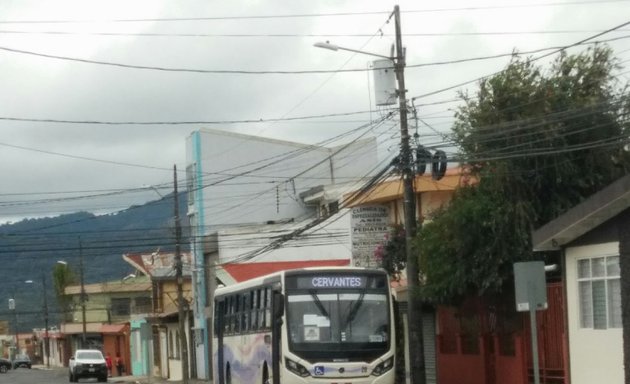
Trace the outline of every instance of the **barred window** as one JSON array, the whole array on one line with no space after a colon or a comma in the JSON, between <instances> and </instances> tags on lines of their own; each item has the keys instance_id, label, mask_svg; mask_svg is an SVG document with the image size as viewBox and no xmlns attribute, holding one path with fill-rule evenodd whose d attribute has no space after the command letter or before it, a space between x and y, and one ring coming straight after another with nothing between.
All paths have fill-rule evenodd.
<instances>
[{"instance_id":1,"label":"barred window","mask_svg":"<svg viewBox=\"0 0 630 384\"><path fill-rule=\"evenodd\" d=\"M595 257L594 258L580 259L577 263L580 328L605 329L622 327L621 318L621 305L619 256Z\"/></svg>"},{"instance_id":2,"label":"barred window","mask_svg":"<svg viewBox=\"0 0 630 384\"><path fill-rule=\"evenodd\" d=\"M130 304L131 302L130 298L111 298L111 312L112 316L130 316Z\"/></svg>"}]
</instances>

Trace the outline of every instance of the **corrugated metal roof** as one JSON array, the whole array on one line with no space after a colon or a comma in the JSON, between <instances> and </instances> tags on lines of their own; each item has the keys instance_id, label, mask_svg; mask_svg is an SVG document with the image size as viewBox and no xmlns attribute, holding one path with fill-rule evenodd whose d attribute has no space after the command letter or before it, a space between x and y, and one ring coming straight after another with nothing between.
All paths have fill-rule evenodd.
<instances>
[{"instance_id":1,"label":"corrugated metal roof","mask_svg":"<svg viewBox=\"0 0 630 384\"><path fill-rule=\"evenodd\" d=\"M85 292L89 294L100 293L140 292L151 290L151 283L149 278L145 276L140 276L126 280L123 279L114 281L99 283L85 284L84 286ZM65 288L65 293L69 295L78 295L81 291L81 285L73 285Z\"/></svg>"},{"instance_id":2,"label":"corrugated metal roof","mask_svg":"<svg viewBox=\"0 0 630 384\"><path fill-rule=\"evenodd\" d=\"M630 207L630 175L626 175L572 208L562 215L546 224L532 233L532 245L534 251L558 250Z\"/></svg>"},{"instance_id":3,"label":"corrugated metal roof","mask_svg":"<svg viewBox=\"0 0 630 384\"><path fill-rule=\"evenodd\" d=\"M233 282L223 281L228 284L235 282L239 282L266 275L272 273L284 270L289 270L312 267L339 266L346 266L350 264L350 259L334 259L330 260L314 260L292 261L266 262L243 263L223 264L222 268L233 280Z\"/></svg>"}]
</instances>

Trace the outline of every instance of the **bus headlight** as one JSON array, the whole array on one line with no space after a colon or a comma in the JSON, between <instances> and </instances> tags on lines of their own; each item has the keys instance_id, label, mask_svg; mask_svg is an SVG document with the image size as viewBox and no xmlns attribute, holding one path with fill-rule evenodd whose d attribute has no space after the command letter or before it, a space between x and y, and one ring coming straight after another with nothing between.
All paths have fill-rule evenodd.
<instances>
[{"instance_id":1,"label":"bus headlight","mask_svg":"<svg viewBox=\"0 0 630 384\"><path fill-rule=\"evenodd\" d=\"M285 358L285 362L287 369L288 369L292 372L301 377L305 377L310 376L310 374L308 370L303 366L287 358Z\"/></svg>"},{"instance_id":2,"label":"bus headlight","mask_svg":"<svg viewBox=\"0 0 630 384\"><path fill-rule=\"evenodd\" d=\"M392 356L376 366L372 372L372 375L377 376L379 376L388 371L393 367L394 358Z\"/></svg>"}]
</instances>

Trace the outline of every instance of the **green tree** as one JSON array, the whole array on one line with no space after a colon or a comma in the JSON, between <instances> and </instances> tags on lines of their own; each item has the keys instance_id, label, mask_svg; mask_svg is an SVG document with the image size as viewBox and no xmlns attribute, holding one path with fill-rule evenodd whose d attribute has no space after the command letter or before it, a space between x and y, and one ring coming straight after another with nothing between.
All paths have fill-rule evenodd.
<instances>
[{"instance_id":1,"label":"green tree","mask_svg":"<svg viewBox=\"0 0 630 384\"><path fill-rule=\"evenodd\" d=\"M456 112L452 138L458 147L461 162L472 174L477 183L458 189L448 207L436 212L431 222L422 226L416 241L426 282L425 295L440 300L452 300L469 293L482 294L500 290L511 274L513 262L532 258L530 234L532 230L549 221L625 173L629 158L623 148L628 141L628 96L613 74L617 66L611 50L605 47L595 47L576 55L561 54L546 70L529 60L515 56L505 70L480 82L475 97L461 95L464 105Z\"/></svg>"},{"instance_id":2,"label":"green tree","mask_svg":"<svg viewBox=\"0 0 630 384\"><path fill-rule=\"evenodd\" d=\"M53 283L58 304L64 319L71 313L72 302L71 297L65 294L65 287L78 284L78 280L75 273L68 265L57 263L53 268Z\"/></svg>"},{"instance_id":3,"label":"green tree","mask_svg":"<svg viewBox=\"0 0 630 384\"><path fill-rule=\"evenodd\" d=\"M399 280L401 272L403 271L406 265L406 245L405 230L402 225L396 224L391 227L390 231L386 234L382 243L375 249L374 254L376 261L380 264L381 268L385 269L394 280Z\"/></svg>"}]
</instances>

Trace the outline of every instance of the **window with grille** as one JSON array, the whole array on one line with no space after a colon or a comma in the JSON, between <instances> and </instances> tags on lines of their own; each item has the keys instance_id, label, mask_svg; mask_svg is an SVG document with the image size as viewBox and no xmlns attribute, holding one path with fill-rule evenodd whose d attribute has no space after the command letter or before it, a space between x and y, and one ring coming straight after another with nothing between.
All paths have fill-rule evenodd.
<instances>
[{"instance_id":1,"label":"window with grille","mask_svg":"<svg viewBox=\"0 0 630 384\"><path fill-rule=\"evenodd\" d=\"M619 256L607 256L594 258L580 259L577 264L579 311L581 328L601 329L622 328L621 317L621 305Z\"/></svg>"},{"instance_id":2,"label":"window with grille","mask_svg":"<svg viewBox=\"0 0 630 384\"><path fill-rule=\"evenodd\" d=\"M131 302L130 298L111 298L111 312L112 316L129 316L131 312L130 309L130 302Z\"/></svg>"},{"instance_id":3,"label":"window with grille","mask_svg":"<svg viewBox=\"0 0 630 384\"><path fill-rule=\"evenodd\" d=\"M133 313L138 314L142 314L151 312L151 298L149 297L136 297L134 300L134 304Z\"/></svg>"}]
</instances>

